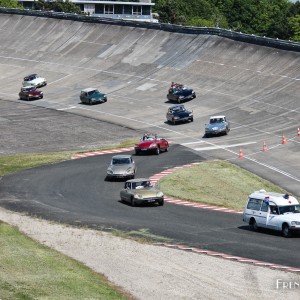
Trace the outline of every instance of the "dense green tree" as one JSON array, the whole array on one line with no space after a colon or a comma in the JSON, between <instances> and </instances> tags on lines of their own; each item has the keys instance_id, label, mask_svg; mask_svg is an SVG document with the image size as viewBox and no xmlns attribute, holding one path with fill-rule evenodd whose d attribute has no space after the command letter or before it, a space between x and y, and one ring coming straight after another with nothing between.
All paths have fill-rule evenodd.
<instances>
[{"instance_id":1,"label":"dense green tree","mask_svg":"<svg viewBox=\"0 0 300 300\"><path fill-rule=\"evenodd\" d=\"M68 1L58 0L51 2L44 0L38 0L35 4L35 8L37 9L50 11L51 10L56 11L54 12L59 12L76 13L80 14L81 12L80 8L75 4L72 2Z\"/></svg>"},{"instance_id":2,"label":"dense green tree","mask_svg":"<svg viewBox=\"0 0 300 300\"><path fill-rule=\"evenodd\" d=\"M300 42L300 15L295 15L297 16L288 18L288 22L290 26L291 30L291 34L290 39L294 41Z\"/></svg>"},{"instance_id":3,"label":"dense green tree","mask_svg":"<svg viewBox=\"0 0 300 300\"><path fill-rule=\"evenodd\" d=\"M13 8L17 8L21 9L24 7L16 0L0 0L0 7Z\"/></svg>"}]
</instances>

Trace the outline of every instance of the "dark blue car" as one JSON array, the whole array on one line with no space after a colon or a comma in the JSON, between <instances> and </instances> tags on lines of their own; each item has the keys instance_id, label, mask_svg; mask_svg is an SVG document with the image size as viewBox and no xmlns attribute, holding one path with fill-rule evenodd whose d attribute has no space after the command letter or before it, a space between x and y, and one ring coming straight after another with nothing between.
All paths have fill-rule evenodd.
<instances>
[{"instance_id":1,"label":"dark blue car","mask_svg":"<svg viewBox=\"0 0 300 300\"><path fill-rule=\"evenodd\" d=\"M184 101L189 100L196 98L196 94L194 90L190 88L185 87L183 84L175 84L170 87L167 95L167 99L170 101L174 101L180 103Z\"/></svg>"},{"instance_id":2,"label":"dark blue car","mask_svg":"<svg viewBox=\"0 0 300 300\"><path fill-rule=\"evenodd\" d=\"M174 126L176 123L183 122L193 122L193 112L186 109L183 104L179 104L177 105L173 105L168 108L168 111L166 115L167 121L172 123Z\"/></svg>"}]
</instances>

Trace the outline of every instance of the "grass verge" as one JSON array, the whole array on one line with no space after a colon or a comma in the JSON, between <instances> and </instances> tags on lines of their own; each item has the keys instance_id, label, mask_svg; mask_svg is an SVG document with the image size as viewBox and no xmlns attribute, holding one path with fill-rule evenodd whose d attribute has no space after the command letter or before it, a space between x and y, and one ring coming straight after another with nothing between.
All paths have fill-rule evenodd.
<instances>
[{"instance_id":1,"label":"grass verge","mask_svg":"<svg viewBox=\"0 0 300 300\"><path fill-rule=\"evenodd\" d=\"M286 193L286 191L275 185L237 166L225 161L207 161L194 166L178 170L160 179L159 184L160 188L166 195L184 200L206 204L225 207L238 210L244 209L248 196L254 191L263 189L267 191Z\"/></svg>"},{"instance_id":2,"label":"grass verge","mask_svg":"<svg viewBox=\"0 0 300 300\"><path fill-rule=\"evenodd\" d=\"M63 300L72 299L130 299L131 297L123 292L119 289L108 282L105 277L95 273L91 270L80 263L51 249L36 242L22 234L15 228L0 221L0 264L1 268L0 277L0 299L65 299Z\"/></svg>"}]
</instances>

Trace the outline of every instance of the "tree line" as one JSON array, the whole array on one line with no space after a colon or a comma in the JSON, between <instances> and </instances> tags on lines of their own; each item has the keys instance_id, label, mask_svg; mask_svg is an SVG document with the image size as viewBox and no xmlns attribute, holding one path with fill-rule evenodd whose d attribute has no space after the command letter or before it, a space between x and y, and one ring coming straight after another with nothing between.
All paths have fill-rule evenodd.
<instances>
[{"instance_id":1,"label":"tree line","mask_svg":"<svg viewBox=\"0 0 300 300\"><path fill-rule=\"evenodd\" d=\"M300 1L294 3L287 0L187 0L153 0L155 3L155 11L158 13L160 22L167 23L201 27L205 26L210 27L217 27L234 30L234 31L287 40L300 41Z\"/></svg>"},{"instance_id":2,"label":"tree line","mask_svg":"<svg viewBox=\"0 0 300 300\"><path fill-rule=\"evenodd\" d=\"M287 0L187 0L152 0L155 4L153 11L158 14L160 22L181 25L201 27L217 27L234 30L234 31L287 40L300 41L300 1L294 3ZM35 3L35 9L44 10L51 10L59 12L81 13L80 8L74 3L70 1L56 0L57 1L37 0ZM21 4L16 0L0 0L0 7L22 8Z\"/></svg>"}]
</instances>

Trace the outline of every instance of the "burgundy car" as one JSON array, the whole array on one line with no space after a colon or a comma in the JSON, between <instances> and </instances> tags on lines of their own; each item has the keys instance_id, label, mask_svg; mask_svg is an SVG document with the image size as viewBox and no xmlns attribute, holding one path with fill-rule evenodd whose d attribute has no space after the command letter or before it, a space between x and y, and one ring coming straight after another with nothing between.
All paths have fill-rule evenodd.
<instances>
[{"instance_id":1,"label":"burgundy car","mask_svg":"<svg viewBox=\"0 0 300 300\"><path fill-rule=\"evenodd\" d=\"M156 154L159 155L161 151L163 151L167 152L169 147L169 144L167 140L158 136L155 134L144 134L139 143L135 145L135 154L137 155L143 152L151 152Z\"/></svg>"},{"instance_id":2,"label":"burgundy car","mask_svg":"<svg viewBox=\"0 0 300 300\"><path fill-rule=\"evenodd\" d=\"M19 93L19 97L22 101L22 99L26 100L41 99L43 98L43 92L40 90L36 89L36 87L32 86L28 86L26 87L22 87Z\"/></svg>"}]
</instances>

